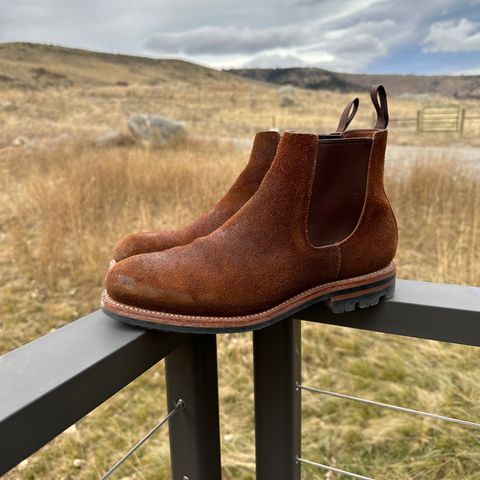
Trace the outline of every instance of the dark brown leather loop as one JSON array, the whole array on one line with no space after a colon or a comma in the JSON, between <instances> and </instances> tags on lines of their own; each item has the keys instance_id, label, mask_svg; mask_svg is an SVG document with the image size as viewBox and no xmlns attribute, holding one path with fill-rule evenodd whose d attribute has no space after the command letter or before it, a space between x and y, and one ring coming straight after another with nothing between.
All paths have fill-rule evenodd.
<instances>
[{"instance_id":1,"label":"dark brown leather loop","mask_svg":"<svg viewBox=\"0 0 480 480\"><path fill-rule=\"evenodd\" d=\"M388 107L387 96L385 88L381 85L374 85L371 89L371 99L376 111L377 115L377 119L374 129L387 129L389 121Z\"/></svg>"},{"instance_id":2,"label":"dark brown leather loop","mask_svg":"<svg viewBox=\"0 0 480 480\"><path fill-rule=\"evenodd\" d=\"M355 98L355 99L349 102L346 106L341 115L338 126L336 132L339 133L343 133L347 128L355 116L357 112L359 105L359 98Z\"/></svg>"}]
</instances>

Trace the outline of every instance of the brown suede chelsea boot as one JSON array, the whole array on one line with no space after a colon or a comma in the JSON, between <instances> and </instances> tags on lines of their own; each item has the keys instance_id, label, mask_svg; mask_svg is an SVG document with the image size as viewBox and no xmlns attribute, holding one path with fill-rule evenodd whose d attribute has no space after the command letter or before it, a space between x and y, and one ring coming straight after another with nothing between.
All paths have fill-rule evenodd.
<instances>
[{"instance_id":1,"label":"brown suede chelsea boot","mask_svg":"<svg viewBox=\"0 0 480 480\"><path fill-rule=\"evenodd\" d=\"M119 241L114 248L113 255L113 260L117 262L134 255L165 250L176 246L188 244L197 238L207 235L219 227L229 218L238 211L257 190L272 162L280 139L280 134L275 131L257 132L254 141L249 160L246 166L232 186L219 202L207 213L182 229L171 231L140 232L128 235Z\"/></svg>"},{"instance_id":2,"label":"brown suede chelsea boot","mask_svg":"<svg viewBox=\"0 0 480 480\"><path fill-rule=\"evenodd\" d=\"M106 288L102 297L102 306L106 314L130 324L160 330L215 333L258 329L279 321L312 304L322 302L338 313L371 306L394 295L395 267L392 261L397 247L397 225L383 186L384 157L387 139L388 111L385 91L382 86L372 87L372 100L377 111L377 124L373 130L349 130L340 135L325 136L288 132L282 136L272 164L255 194L231 217L215 231L188 244L160 252L137 255L121 261L111 268L106 277Z\"/></svg>"},{"instance_id":3,"label":"brown suede chelsea boot","mask_svg":"<svg viewBox=\"0 0 480 480\"><path fill-rule=\"evenodd\" d=\"M272 162L280 139L280 134L275 131L267 131L256 134L248 163L233 185L218 203L207 213L182 229L171 231L140 232L128 235L120 240L114 247L112 265L128 257L139 254L162 251L176 246L185 245L200 237L207 235L218 228L241 208L257 190ZM359 101L357 97L347 104L341 116L335 135L341 135L353 119L358 109Z\"/></svg>"}]
</instances>

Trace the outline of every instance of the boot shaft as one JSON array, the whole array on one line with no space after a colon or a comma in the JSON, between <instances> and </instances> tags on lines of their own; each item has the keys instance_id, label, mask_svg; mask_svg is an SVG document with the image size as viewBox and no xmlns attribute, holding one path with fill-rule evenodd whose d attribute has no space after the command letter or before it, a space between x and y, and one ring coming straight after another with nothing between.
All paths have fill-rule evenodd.
<instances>
[{"instance_id":1,"label":"boot shaft","mask_svg":"<svg viewBox=\"0 0 480 480\"><path fill-rule=\"evenodd\" d=\"M372 88L372 100L376 108L378 118L374 129L353 130L322 136L286 132L281 139L274 162L264 181L264 187L258 197L263 197L258 203L265 206L275 206L280 212L259 213L259 218L267 214L277 225L277 236L289 235L294 242L303 249L305 244L315 248L338 248L340 257L339 278L345 278L366 273L384 267L390 263L396 252L398 235L396 221L384 189L384 164L387 139L388 111L386 95L382 86Z\"/></svg>"},{"instance_id":2,"label":"boot shaft","mask_svg":"<svg viewBox=\"0 0 480 480\"><path fill-rule=\"evenodd\" d=\"M354 130L345 132L337 140L319 139L314 178L309 208L308 227L308 234L310 242L317 247L336 244L340 246L341 264L339 279L366 273L373 268L379 269L389 264L395 255L398 239L398 229L394 214L384 188L384 165L388 131L388 108L386 92L383 86L373 86L371 92L372 102L377 113L377 120L374 130Z\"/></svg>"}]
</instances>

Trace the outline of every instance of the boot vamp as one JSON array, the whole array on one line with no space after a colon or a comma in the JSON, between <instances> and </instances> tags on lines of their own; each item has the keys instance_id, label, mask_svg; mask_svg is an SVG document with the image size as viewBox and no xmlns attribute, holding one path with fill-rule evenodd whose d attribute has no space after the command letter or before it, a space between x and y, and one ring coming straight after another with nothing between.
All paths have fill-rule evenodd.
<instances>
[{"instance_id":1,"label":"boot vamp","mask_svg":"<svg viewBox=\"0 0 480 480\"><path fill-rule=\"evenodd\" d=\"M107 274L106 287L110 297L119 302L141 308L188 315L230 316L251 314L266 310L312 287L325 282L335 280L339 266L338 247L315 249L302 242L298 245L288 229L273 230L270 225L261 226L257 221L254 226L241 222L235 222L227 227L219 229L210 235L196 240L188 245L164 251L130 257L116 264Z\"/></svg>"}]
</instances>

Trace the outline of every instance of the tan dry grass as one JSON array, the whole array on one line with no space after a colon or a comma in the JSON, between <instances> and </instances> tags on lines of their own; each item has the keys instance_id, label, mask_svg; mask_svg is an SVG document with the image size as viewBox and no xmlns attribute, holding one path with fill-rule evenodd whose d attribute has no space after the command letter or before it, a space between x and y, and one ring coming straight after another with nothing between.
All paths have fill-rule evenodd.
<instances>
[{"instance_id":1,"label":"tan dry grass","mask_svg":"<svg viewBox=\"0 0 480 480\"><path fill-rule=\"evenodd\" d=\"M35 91L14 89L4 90L0 104L0 147L8 147L17 137L22 136L41 145L47 144L62 134L70 134L78 141L86 143L112 130L127 132L127 120L130 113L145 113L160 114L176 120L185 122L192 136L238 138L248 138L256 131L268 129L274 126L283 129L318 132L330 132L335 130L341 111L348 101L358 95L362 102L356 119L352 124L353 128L370 128L374 125L373 109L367 92L346 94L324 91L311 91L294 89L294 105L287 107L281 107L281 90L276 87L237 79L231 75L223 78L200 77L195 85L186 80L159 85L99 86L41 90ZM480 121L466 123L465 134L447 133L416 135L413 124L406 129L392 124L390 139L391 143L423 145L480 145ZM417 110L423 106L421 102L396 98L390 98L391 118L415 117ZM480 102L468 101L461 105L479 108ZM449 104L450 99L438 98L430 101Z\"/></svg>"},{"instance_id":2,"label":"tan dry grass","mask_svg":"<svg viewBox=\"0 0 480 480\"><path fill-rule=\"evenodd\" d=\"M190 142L181 148L161 153L142 149L99 150L69 146L55 152L45 151L12 160L8 167L10 179L22 182L22 188L15 191L13 201L23 210L22 214L14 218L12 232L20 243L25 237L34 218L35 222L29 257L33 263L28 268L37 271L40 278L53 285L58 283L74 269L77 281L98 284L98 278L92 278L91 273L97 271L110 253L112 242L133 229L138 230L149 228L166 229L192 220L196 213L205 210L214 203L219 191L231 181L237 166L235 161L245 155L229 145L220 150L201 142ZM51 251L57 252L53 259Z\"/></svg>"}]
</instances>

